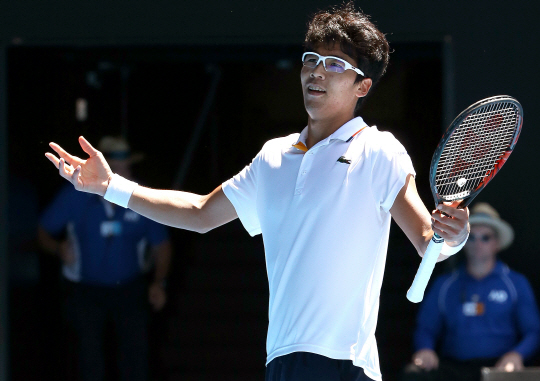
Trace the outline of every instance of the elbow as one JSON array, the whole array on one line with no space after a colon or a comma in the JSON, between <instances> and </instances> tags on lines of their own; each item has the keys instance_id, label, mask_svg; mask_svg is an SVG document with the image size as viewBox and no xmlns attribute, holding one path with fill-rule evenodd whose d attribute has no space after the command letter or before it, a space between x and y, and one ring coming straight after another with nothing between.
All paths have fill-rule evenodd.
<instances>
[{"instance_id":1,"label":"elbow","mask_svg":"<svg viewBox=\"0 0 540 381\"><path fill-rule=\"evenodd\" d=\"M212 230L212 228L208 226L199 226L195 231L195 232L200 234L204 234Z\"/></svg>"},{"instance_id":2,"label":"elbow","mask_svg":"<svg viewBox=\"0 0 540 381\"><path fill-rule=\"evenodd\" d=\"M203 234L207 233L208 231L212 230L210 223L204 215L203 211L197 209L197 213L190 217L190 221L186 224L180 223L176 227L192 231L196 233Z\"/></svg>"},{"instance_id":3,"label":"elbow","mask_svg":"<svg viewBox=\"0 0 540 381\"><path fill-rule=\"evenodd\" d=\"M215 228L215 227L212 221L211 214L201 205L196 208L197 212L194 219L196 222L193 227L193 231L200 234L204 234Z\"/></svg>"},{"instance_id":4,"label":"elbow","mask_svg":"<svg viewBox=\"0 0 540 381\"><path fill-rule=\"evenodd\" d=\"M223 193L219 193L213 192L212 194L205 196L200 196L192 203L190 219L190 230L203 234L208 232L232 220L237 217L236 212L231 204Z\"/></svg>"},{"instance_id":5,"label":"elbow","mask_svg":"<svg viewBox=\"0 0 540 381\"><path fill-rule=\"evenodd\" d=\"M197 227L194 231L200 234L204 234L212 230L217 227L216 225L208 222L209 223L205 223L198 226Z\"/></svg>"}]
</instances>

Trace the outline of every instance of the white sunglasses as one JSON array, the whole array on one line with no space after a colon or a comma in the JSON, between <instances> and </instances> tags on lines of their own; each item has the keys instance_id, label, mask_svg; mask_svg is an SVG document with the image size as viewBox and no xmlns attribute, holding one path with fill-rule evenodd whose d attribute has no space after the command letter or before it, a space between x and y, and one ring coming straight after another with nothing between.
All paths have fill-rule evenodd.
<instances>
[{"instance_id":1,"label":"white sunglasses","mask_svg":"<svg viewBox=\"0 0 540 381\"><path fill-rule=\"evenodd\" d=\"M314 52L305 52L302 57L303 65L307 67L314 68L322 61L324 69L327 71L339 73L343 73L347 70L352 70L358 74L365 76L363 72L346 61L340 58L332 56L322 56ZM327 64L327 59L328 61L328 67Z\"/></svg>"}]
</instances>

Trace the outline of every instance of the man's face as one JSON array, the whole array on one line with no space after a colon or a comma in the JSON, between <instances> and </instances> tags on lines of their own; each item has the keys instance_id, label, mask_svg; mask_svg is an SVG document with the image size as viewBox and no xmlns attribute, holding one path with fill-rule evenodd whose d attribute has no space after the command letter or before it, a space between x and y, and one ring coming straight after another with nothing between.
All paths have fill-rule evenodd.
<instances>
[{"instance_id":1,"label":"man's face","mask_svg":"<svg viewBox=\"0 0 540 381\"><path fill-rule=\"evenodd\" d=\"M480 225L472 225L469 238L464 248L468 259L471 260L488 260L495 259L496 255L499 250L499 241L494 231L491 227Z\"/></svg>"},{"instance_id":2,"label":"man's face","mask_svg":"<svg viewBox=\"0 0 540 381\"><path fill-rule=\"evenodd\" d=\"M311 119L315 120L319 120L331 118L336 115L343 115L352 116L359 96L365 96L369 89L369 85L365 90L365 83L363 87L361 82L354 83L358 75L352 70L347 70L342 73L338 73L325 70L322 61L317 67L313 68L303 66L301 73L301 80L305 107ZM341 51L338 44L330 48L320 45L316 46L313 51L323 56L334 56L344 59L352 65L357 67L357 62L349 56Z\"/></svg>"}]
</instances>

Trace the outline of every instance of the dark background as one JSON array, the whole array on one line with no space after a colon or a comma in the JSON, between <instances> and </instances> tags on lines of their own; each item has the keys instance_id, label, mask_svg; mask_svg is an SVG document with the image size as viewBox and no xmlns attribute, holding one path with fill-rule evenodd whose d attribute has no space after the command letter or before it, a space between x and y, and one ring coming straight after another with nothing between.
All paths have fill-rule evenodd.
<instances>
[{"instance_id":1,"label":"dark background","mask_svg":"<svg viewBox=\"0 0 540 381\"><path fill-rule=\"evenodd\" d=\"M144 185L168 189L173 184L217 68L221 73L216 95L181 189L200 193L207 192L240 170L269 138L300 131L306 122L299 82L299 61L306 24L312 13L333 3L325 1L267 2L240 1L178 2L105 2L57 1L45 3L21 1L4 5L0 15L0 202L0 264L2 285L0 362L6 378L9 360L12 379L73 379L68 335L64 332L59 307L58 263L39 255L39 273L32 282L11 282L11 318L7 321L7 239L14 241L14 229L8 221L7 210L24 202L24 198L8 195L8 179L33 189L35 209L40 211L63 183L43 156L51 140L78 154L76 136L83 135L95 143L103 134L121 134L123 124L133 148L148 155L135 171ZM363 115L367 122L394 133L410 152L418 174L417 181L422 198L431 207L427 178L429 160L443 129L460 110L483 97L509 93L520 101L525 109L524 127L520 142L506 167L478 199L492 203L516 229L516 242L500 257L512 267L528 276L538 296L540 289L535 240L538 190L533 161L540 117L534 112L538 85L538 5L531 2L474 1L436 2L363 1L357 3L387 35L393 51L388 72L365 102ZM267 292L261 238L250 238L237 221L204 236L172 230L175 253L168 308L154 317L153 372L156 379L263 379ZM393 381L412 354L410 344L416 308L404 297L419 262L413 249L396 227L391 236L377 335L384 379ZM88 99L89 117L82 123L75 120L75 99ZM130 69L126 82L127 118L121 118L122 70Z\"/></svg>"}]
</instances>

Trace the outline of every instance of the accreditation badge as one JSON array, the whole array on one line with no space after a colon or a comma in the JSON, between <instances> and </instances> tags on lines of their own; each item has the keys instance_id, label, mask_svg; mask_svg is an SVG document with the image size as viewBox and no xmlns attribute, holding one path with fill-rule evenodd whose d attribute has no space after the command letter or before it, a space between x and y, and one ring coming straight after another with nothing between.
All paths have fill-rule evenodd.
<instances>
[{"instance_id":1,"label":"accreditation badge","mask_svg":"<svg viewBox=\"0 0 540 381\"><path fill-rule=\"evenodd\" d=\"M484 314L485 310L485 304L479 301L479 296L475 294L471 297L472 301L463 303L462 308L462 309L464 316L480 316Z\"/></svg>"}]
</instances>

